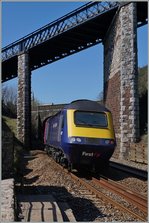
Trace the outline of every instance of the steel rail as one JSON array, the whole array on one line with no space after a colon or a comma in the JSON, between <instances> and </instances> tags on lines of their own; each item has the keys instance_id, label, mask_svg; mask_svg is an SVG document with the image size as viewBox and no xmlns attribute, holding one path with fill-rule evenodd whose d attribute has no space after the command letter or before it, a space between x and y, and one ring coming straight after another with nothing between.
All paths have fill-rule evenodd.
<instances>
[{"instance_id":1,"label":"steel rail","mask_svg":"<svg viewBox=\"0 0 149 223\"><path fill-rule=\"evenodd\" d=\"M130 190L130 189L120 184L108 179L109 180L106 180L102 178L100 180L95 178L92 178L93 183L97 184L103 187L104 188L106 188L111 191L121 196L125 199L133 204L134 204L144 212L145 214L148 213L147 204L147 199L146 197L135 192Z\"/></svg>"},{"instance_id":2,"label":"steel rail","mask_svg":"<svg viewBox=\"0 0 149 223\"><path fill-rule=\"evenodd\" d=\"M70 172L62 166L61 165L57 163L57 164L61 170L65 172L71 176L76 182L77 183L78 183L86 187L91 193L96 195L96 197L101 198L101 197L115 206L116 206L121 210L125 212L130 214L131 216L136 218L142 221L146 221L146 219L139 215L135 213L129 209L125 207L118 202L117 202L97 189L89 183L84 180L80 178L75 174L71 172Z\"/></svg>"},{"instance_id":3,"label":"steel rail","mask_svg":"<svg viewBox=\"0 0 149 223\"><path fill-rule=\"evenodd\" d=\"M101 192L94 187L89 183L88 183L83 180L79 178L74 174L73 173L69 173L73 179L74 179L82 185L83 185L92 193L96 195L96 197L101 198L101 197L103 198L115 206L116 206L123 211L125 211L125 212L130 214L131 216L136 218L142 221L147 220L145 219L141 216L137 214L125 207L119 203L113 200L113 199L106 195ZM68 174L68 171L67 172Z\"/></svg>"}]
</instances>

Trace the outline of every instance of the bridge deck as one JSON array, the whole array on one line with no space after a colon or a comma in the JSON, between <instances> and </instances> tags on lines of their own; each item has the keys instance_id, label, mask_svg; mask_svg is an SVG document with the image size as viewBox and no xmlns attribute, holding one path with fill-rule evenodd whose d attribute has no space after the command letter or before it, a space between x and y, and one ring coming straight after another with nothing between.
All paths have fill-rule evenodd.
<instances>
[{"instance_id":1,"label":"bridge deck","mask_svg":"<svg viewBox=\"0 0 149 223\"><path fill-rule=\"evenodd\" d=\"M57 20L30 34L2 49L2 82L6 81L13 78L17 76L17 56L22 52L28 52L30 57L30 69L34 70L41 67L73 54L80 51L102 42L105 36L113 18L116 12L120 6L120 2L90 2ZM138 2L137 5L137 13L138 27L147 23L147 2Z\"/></svg>"}]
</instances>

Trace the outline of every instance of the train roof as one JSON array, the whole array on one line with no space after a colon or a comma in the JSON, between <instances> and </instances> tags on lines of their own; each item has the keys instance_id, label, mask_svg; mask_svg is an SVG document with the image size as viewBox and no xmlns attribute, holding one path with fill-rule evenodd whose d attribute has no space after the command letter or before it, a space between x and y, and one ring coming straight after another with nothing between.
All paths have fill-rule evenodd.
<instances>
[{"instance_id":1,"label":"train roof","mask_svg":"<svg viewBox=\"0 0 149 223\"><path fill-rule=\"evenodd\" d=\"M72 101L71 103L65 106L64 105L64 109L72 109L81 110L94 111L101 112L105 111L109 111L105 106L98 103L98 102L85 99L81 99L81 100Z\"/></svg>"}]
</instances>

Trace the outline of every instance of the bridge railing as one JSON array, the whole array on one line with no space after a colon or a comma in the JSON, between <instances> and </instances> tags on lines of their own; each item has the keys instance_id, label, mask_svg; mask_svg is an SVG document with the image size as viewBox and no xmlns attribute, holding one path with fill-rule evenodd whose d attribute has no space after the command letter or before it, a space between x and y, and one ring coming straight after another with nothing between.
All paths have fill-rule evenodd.
<instances>
[{"instance_id":1,"label":"bridge railing","mask_svg":"<svg viewBox=\"0 0 149 223\"><path fill-rule=\"evenodd\" d=\"M13 43L7 46L2 49L2 62L9 59L10 58L19 54L19 53L27 51L33 47L34 47L62 33L67 31L72 28L85 22L88 20L92 19L97 16L109 10L119 6L119 2L114 2L110 1L112 2L90 2L71 12L62 17L57 20L54 21L24 37Z\"/></svg>"}]
</instances>

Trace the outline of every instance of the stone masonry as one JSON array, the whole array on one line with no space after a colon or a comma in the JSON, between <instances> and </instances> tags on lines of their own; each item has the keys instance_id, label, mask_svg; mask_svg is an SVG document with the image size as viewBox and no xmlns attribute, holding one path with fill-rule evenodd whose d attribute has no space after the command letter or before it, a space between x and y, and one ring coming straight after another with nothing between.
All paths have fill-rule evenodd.
<instances>
[{"instance_id":1,"label":"stone masonry","mask_svg":"<svg viewBox=\"0 0 149 223\"><path fill-rule=\"evenodd\" d=\"M2 146L1 151L2 157L1 162L2 160L2 177L0 189L1 191L1 215L0 222L14 222L15 216L15 211L14 192L14 179L11 177L14 177L14 136L11 130L7 125L4 120L3 118L2 121Z\"/></svg>"},{"instance_id":2,"label":"stone masonry","mask_svg":"<svg viewBox=\"0 0 149 223\"><path fill-rule=\"evenodd\" d=\"M14 179L12 178L10 179L6 179L1 181L1 220L0 222L14 222L15 218L15 209L14 192Z\"/></svg>"},{"instance_id":3,"label":"stone masonry","mask_svg":"<svg viewBox=\"0 0 149 223\"><path fill-rule=\"evenodd\" d=\"M24 144L26 148L30 146L31 118L31 74L29 64L29 57L28 53L22 53L22 54L18 56L18 92L17 111L17 127L18 139Z\"/></svg>"},{"instance_id":4,"label":"stone masonry","mask_svg":"<svg viewBox=\"0 0 149 223\"><path fill-rule=\"evenodd\" d=\"M138 91L138 75L137 68L138 70L137 61L137 23L136 8L136 4L134 1L133 3L129 3L121 7L115 16L108 31L107 35L104 41L104 95L105 105L112 111L117 141L117 156L121 159L127 159L129 154L130 143L135 142L139 137L139 114Z\"/></svg>"},{"instance_id":5,"label":"stone masonry","mask_svg":"<svg viewBox=\"0 0 149 223\"><path fill-rule=\"evenodd\" d=\"M51 104L53 105L41 105L36 108L36 109L34 108L31 113L32 115L31 114L32 120L32 129L34 129L34 133L36 136L36 138L43 140L44 128L45 120L50 116L54 115L62 109L66 104L55 104L57 105Z\"/></svg>"}]
</instances>

